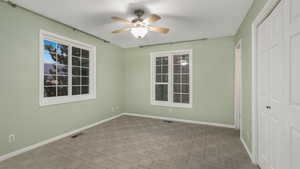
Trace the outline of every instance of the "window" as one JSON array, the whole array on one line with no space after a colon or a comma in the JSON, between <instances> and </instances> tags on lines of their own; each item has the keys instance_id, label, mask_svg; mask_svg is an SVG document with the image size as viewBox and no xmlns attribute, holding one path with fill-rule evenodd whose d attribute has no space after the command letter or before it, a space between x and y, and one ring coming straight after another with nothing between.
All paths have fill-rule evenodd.
<instances>
[{"instance_id":1,"label":"window","mask_svg":"<svg viewBox=\"0 0 300 169\"><path fill-rule=\"evenodd\" d=\"M96 47L86 44L44 31L41 30L40 35L40 105L46 105L63 103L91 99L96 97L95 92L95 57Z\"/></svg>"},{"instance_id":2,"label":"window","mask_svg":"<svg viewBox=\"0 0 300 169\"><path fill-rule=\"evenodd\" d=\"M175 51L165 52L151 53L151 103L154 105L176 107L192 107L192 50L183 50L181 51Z\"/></svg>"}]
</instances>

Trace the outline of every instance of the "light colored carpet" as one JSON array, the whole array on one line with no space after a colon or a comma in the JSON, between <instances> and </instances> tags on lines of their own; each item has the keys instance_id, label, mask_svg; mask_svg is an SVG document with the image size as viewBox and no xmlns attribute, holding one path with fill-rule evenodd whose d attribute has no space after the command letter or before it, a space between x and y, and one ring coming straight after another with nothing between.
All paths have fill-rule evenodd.
<instances>
[{"instance_id":1,"label":"light colored carpet","mask_svg":"<svg viewBox=\"0 0 300 169\"><path fill-rule=\"evenodd\" d=\"M78 137L74 139L69 138L65 138L34 150L20 155L0 163L0 169L258 169L251 162L243 146L239 139L239 134L238 130L199 125L188 124L175 122L173 123L167 123L160 120L145 118L126 116L122 116L118 118L84 131L84 135Z\"/></svg>"}]
</instances>

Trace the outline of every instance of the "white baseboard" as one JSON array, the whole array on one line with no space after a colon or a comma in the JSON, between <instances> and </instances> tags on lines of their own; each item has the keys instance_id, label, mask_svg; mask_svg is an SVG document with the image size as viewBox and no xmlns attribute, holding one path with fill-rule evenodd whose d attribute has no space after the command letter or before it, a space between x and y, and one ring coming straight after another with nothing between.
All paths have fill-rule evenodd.
<instances>
[{"instance_id":1,"label":"white baseboard","mask_svg":"<svg viewBox=\"0 0 300 169\"><path fill-rule=\"evenodd\" d=\"M240 137L240 139L249 156L249 157L254 164L254 162L252 156L252 154L249 149L247 145L242 137Z\"/></svg>"},{"instance_id":2,"label":"white baseboard","mask_svg":"<svg viewBox=\"0 0 300 169\"><path fill-rule=\"evenodd\" d=\"M0 162L18 155L24 153L42 146L50 143L56 141L65 137L67 137L79 132L90 128L98 125L105 122L112 120L121 116L123 115L121 114L114 116L100 121L90 125L86 126L83 127L69 132L63 134L43 141L29 146L15 151L9 153L2 156L0 156Z\"/></svg>"},{"instance_id":3,"label":"white baseboard","mask_svg":"<svg viewBox=\"0 0 300 169\"><path fill-rule=\"evenodd\" d=\"M175 118L166 117L156 116L146 115L131 113L122 113L122 115L134 116L139 117L150 118L155 119L166 120L179 122L195 124L207 125L212 126L228 128L235 128L235 125L220 124L218 123L205 122L199 121L187 120Z\"/></svg>"}]
</instances>

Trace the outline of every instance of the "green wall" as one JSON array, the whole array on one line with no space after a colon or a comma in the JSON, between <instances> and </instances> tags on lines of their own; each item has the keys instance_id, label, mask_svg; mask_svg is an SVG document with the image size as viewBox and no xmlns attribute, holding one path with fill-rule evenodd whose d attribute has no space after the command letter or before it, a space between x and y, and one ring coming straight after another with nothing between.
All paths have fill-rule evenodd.
<instances>
[{"instance_id":1,"label":"green wall","mask_svg":"<svg viewBox=\"0 0 300 169\"><path fill-rule=\"evenodd\" d=\"M252 39L251 41L252 35L252 23L260 11L264 6L266 4L267 0L254 0L254 2L248 13L246 17L242 23L237 34L235 38L236 43L237 42L241 39L242 39L242 91L243 99L242 97L243 102L242 115L242 126L243 132L242 130L243 135L242 136L250 151L252 150L251 137L252 137L251 126L251 83L252 85L251 76L251 67L252 43Z\"/></svg>"},{"instance_id":2,"label":"green wall","mask_svg":"<svg viewBox=\"0 0 300 169\"><path fill-rule=\"evenodd\" d=\"M95 38L79 32L74 31L67 27L26 11L19 8L13 8L4 3L0 3L0 55L1 59L0 64L1 79L0 92L0 155L2 155L27 146L73 130L115 115L119 113L111 113L111 107L116 105L120 106L122 110L123 57L121 56L123 49L103 42ZM39 47L39 30L42 29L96 46L97 48L97 99L87 101L49 106L40 107L38 94L39 90L39 61L38 57ZM8 134L16 134L16 142L12 144L8 144Z\"/></svg>"},{"instance_id":3,"label":"green wall","mask_svg":"<svg viewBox=\"0 0 300 169\"><path fill-rule=\"evenodd\" d=\"M124 98L125 112L130 113L136 113L140 114L170 117L198 121L218 123L232 125L234 124L234 105L233 101L234 75L234 37L226 37L211 40L169 45L165 45L153 47L135 48L127 49L125 52L124 64L125 80L123 85L124 89ZM150 53L153 52L173 50L180 50L182 49L193 49L193 108L173 108L171 113L168 107L152 106L150 100Z\"/></svg>"}]
</instances>

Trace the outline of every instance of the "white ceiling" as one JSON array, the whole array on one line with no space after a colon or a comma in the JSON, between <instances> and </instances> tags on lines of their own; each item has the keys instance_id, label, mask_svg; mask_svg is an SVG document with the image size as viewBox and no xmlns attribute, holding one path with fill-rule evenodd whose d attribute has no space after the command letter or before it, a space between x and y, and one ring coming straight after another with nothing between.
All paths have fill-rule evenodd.
<instances>
[{"instance_id":1,"label":"white ceiling","mask_svg":"<svg viewBox=\"0 0 300 169\"><path fill-rule=\"evenodd\" d=\"M12 0L16 3L21 6L61 22L109 41L114 44L118 45L125 48L153 44L205 38L210 38L234 35L237 31L244 17L252 4L253 0ZM140 40L136 39L128 32L117 34L112 34L111 31L128 26L126 24L114 22L110 19L113 16L119 16L130 20L134 17L133 10L139 8L146 10L146 16L152 13L162 16L161 20L152 25L171 28L170 32L166 35L154 32L150 32L144 39Z\"/></svg>"}]
</instances>

